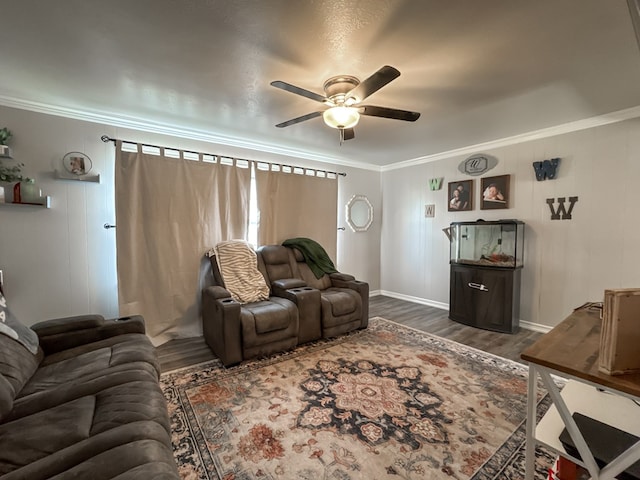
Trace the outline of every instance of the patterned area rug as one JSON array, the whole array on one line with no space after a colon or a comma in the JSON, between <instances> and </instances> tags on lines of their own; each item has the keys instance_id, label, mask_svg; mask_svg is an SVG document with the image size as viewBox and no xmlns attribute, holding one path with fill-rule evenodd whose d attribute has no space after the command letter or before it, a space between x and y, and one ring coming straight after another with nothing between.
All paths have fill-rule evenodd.
<instances>
[{"instance_id":1,"label":"patterned area rug","mask_svg":"<svg viewBox=\"0 0 640 480\"><path fill-rule=\"evenodd\" d=\"M171 416L174 450L183 479L252 480L315 479L391 479L395 480L432 479L512 480L524 478L524 449L527 383L527 370L525 366L376 317L367 329L332 340L314 343L277 356L224 369L218 361L163 374L161 380ZM554 458L542 450L538 451L536 479L543 480ZM546 397L539 408L540 414L548 408Z\"/></svg>"}]
</instances>

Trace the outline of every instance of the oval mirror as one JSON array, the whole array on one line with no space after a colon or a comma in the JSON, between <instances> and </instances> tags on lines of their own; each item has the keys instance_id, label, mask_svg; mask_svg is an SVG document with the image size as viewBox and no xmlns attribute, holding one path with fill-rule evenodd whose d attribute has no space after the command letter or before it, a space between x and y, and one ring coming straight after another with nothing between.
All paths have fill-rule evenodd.
<instances>
[{"instance_id":1,"label":"oval mirror","mask_svg":"<svg viewBox=\"0 0 640 480\"><path fill-rule=\"evenodd\" d=\"M347 222L352 230L355 232L367 231L373 222L373 207L365 195L354 195L349 201L346 206L346 216Z\"/></svg>"}]
</instances>

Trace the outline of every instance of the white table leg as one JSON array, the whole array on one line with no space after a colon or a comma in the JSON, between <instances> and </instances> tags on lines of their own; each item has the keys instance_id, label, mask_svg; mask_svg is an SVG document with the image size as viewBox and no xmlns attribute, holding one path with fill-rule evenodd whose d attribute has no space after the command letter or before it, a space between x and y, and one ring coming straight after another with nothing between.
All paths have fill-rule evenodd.
<instances>
[{"instance_id":1,"label":"white table leg","mask_svg":"<svg viewBox=\"0 0 640 480\"><path fill-rule=\"evenodd\" d=\"M579 430L568 408L561 395L560 391L555 384L548 370L539 366L539 374L562 420L575 444L586 467L590 474L592 479L596 480L601 478L599 475L600 470L582 434Z\"/></svg>"},{"instance_id":2,"label":"white table leg","mask_svg":"<svg viewBox=\"0 0 640 480\"><path fill-rule=\"evenodd\" d=\"M599 478L603 480L613 480L618 475L624 471L640 459L640 440L626 450L601 470Z\"/></svg>"},{"instance_id":3,"label":"white table leg","mask_svg":"<svg viewBox=\"0 0 640 480\"><path fill-rule=\"evenodd\" d=\"M525 480L534 480L535 470L535 438L536 420L537 390L536 386L537 380L537 373L535 365L529 364L527 403L526 434L525 453Z\"/></svg>"}]
</instances>

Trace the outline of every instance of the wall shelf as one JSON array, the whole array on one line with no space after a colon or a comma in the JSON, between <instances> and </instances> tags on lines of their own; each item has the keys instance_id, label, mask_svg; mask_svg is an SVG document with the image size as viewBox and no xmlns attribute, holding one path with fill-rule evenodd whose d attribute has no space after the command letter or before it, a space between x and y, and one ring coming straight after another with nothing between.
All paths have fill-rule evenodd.
<instances>
[{"instance_id":1,"label":"wall shelf","mask_svg":"<svg viewBox=\"0 0 640 480\"><path fill-rule=\"evenodd\" d=\"M29 207L44 208L49 209L51 206L51 196L41 196L38 202L28 203L0 202L0 207Z\"/></svg>"},{"instance_id":2,"label":"wall shelf","mask_svg":"<svg viewBox=\"0 0 640 480\"><path fill-rule=\"evenodd\" d=\"M54 178L61 180L77 181L84 182L100 183L100 174L88 175L90 174L82 175L73 175L56 169L54 173Z\"/></svg>"}]
</instances>

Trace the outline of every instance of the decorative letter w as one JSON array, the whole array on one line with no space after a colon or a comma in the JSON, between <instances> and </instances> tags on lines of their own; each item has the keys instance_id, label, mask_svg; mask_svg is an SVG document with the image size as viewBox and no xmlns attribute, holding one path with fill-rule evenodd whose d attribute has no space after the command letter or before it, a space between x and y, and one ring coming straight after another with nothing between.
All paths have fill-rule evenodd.
<instances>
[{"instance_id":1,"label":"decorative letter w","mask_svg":"<svg viewBox=\"0 0 640 480\"><path fill-rule=\"evenodd\" d=\"M551 211L551 220L570 220L572 217L571 213L574 207L574 205L578 200L578 196L569 197L569 202L570 204L568 210L566 210L564 205L565 197L560 197L557 199L559 204L558 209L554 211L554 198L546 199L546 203L548 204Z\"/></svg>"},{"instance_id":2,"label":"decorative letter w","mask_svg":"<svg viewBox=\"0 0 640 480\"><path fill-rule=\"evenodd\" d=\"M429 179L429 187L431 191L440 190L442 181L444 179L441 177L439 178L435 178Z\"/></svg>"},{"instance_id":3,"label":"decorative letter w","mask_svg":"<svg viewBox=\"0 0 640 480\"><path fill-rule=\"evenodd\" d=\"M533 163L534 170L538 181L542 181L546 179L555 179L557 171L557 168L560 162L560 158L554 158L550 160L545 160L541 162L538 161Z\"/></svg>"}]
</instances>

